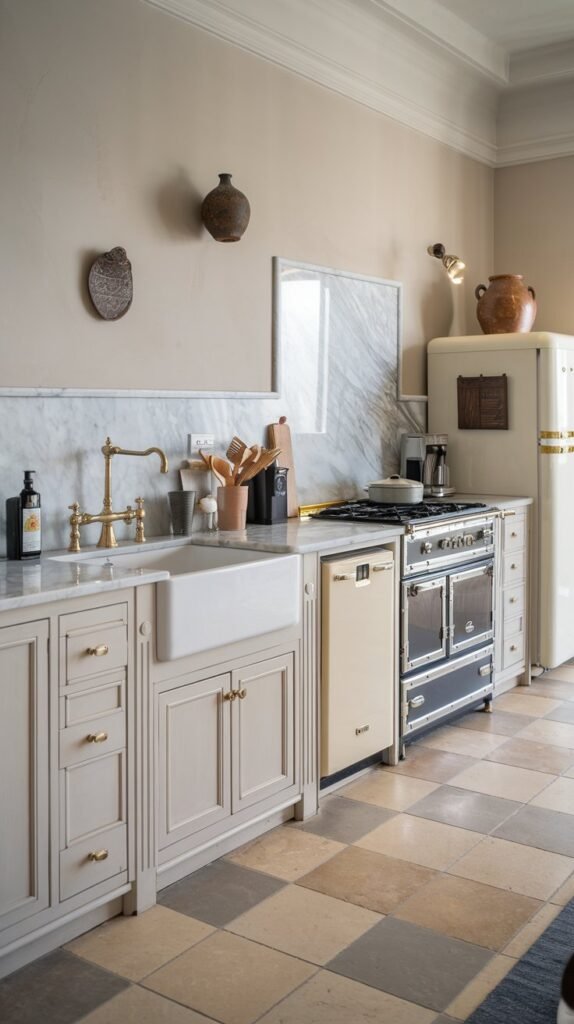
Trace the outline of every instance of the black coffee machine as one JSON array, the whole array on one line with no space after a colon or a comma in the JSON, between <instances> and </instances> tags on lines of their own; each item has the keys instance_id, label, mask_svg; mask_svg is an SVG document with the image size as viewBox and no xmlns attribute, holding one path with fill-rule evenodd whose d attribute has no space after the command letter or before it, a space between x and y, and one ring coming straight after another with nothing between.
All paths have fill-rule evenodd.
<instances>
[{"instance_id":1,"label":"black coffee machine","mask_svg":"<svg viewBox=\"0 0 574 1024\"><path fill-rule=\"evenodd\" d=\"M287 521L287 468L281 468L274 464L260 472L248 483L249 493L247 511L247 522L267 525Z\"/></svg>"}]
</instances>

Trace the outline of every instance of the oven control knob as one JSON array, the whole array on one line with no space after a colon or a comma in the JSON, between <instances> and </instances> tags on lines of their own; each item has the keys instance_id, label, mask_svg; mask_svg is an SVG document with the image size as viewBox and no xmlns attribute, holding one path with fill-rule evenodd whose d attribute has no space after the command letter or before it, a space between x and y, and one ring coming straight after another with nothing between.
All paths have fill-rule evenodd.
<instances>
[{"instance_id":1,"label":"oven control knob","mask_svg":"<svg viewBox=\"0 0 574 1024\"><path fill-rule=\"evenodd\" d=\"M439 548L443 550L449 548L451 544L451 543L449 538L444 538L440 540L439 541Z\"/></svg>"},{"instance_id":2,"label":"oven control knob","mask_svg":"<svg viewBox=\"0 0 574 1024\"><path fill-rule=\"evenodd\" d=\"M421 546L421 553L426 554L427 554L431 553L433 549L433 544L429 541L425 541Z\"/></svg>"}]
</instances>

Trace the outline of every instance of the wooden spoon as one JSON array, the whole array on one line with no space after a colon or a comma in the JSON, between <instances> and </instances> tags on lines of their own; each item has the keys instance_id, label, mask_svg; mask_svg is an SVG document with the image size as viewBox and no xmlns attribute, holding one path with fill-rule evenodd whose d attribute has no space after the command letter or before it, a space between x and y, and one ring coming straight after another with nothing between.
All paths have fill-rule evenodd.
<instances>
[{"instance_id":1,"label":"wooden spoon","mask_svg":"<svg viewBox=\"0 0 574 1024\"><path fill-rule=\"evenodd\" d=\"M268 467L281 453L281 449L277 448L263 451L257 460L249 464L240 474L237 480L238 485L246 483L260 472Z\"/></svg>"},{"instance_id":2,"label":"wooden spoon","mask_svg":"<svg viewBox=\"0 0 574 1024\"><path fill-rule=\"evenodd\" d=\"M229 462L224 458L217 456L210 456L211 466L211 470L223 486L231 485L234 481L234 472Z\"/></svg>"}]
</instances>

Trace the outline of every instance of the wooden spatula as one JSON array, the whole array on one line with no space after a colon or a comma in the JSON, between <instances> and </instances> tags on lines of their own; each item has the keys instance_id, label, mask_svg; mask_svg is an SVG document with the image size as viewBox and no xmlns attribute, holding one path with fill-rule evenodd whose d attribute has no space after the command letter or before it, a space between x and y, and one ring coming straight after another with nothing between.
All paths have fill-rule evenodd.
<instances>
[{"instance_id":1,"label":"wooden spatula","mask_svg":"<svg viewBox=\"0 0 574 1024\"><path fill-rule=\"evenodd\" d=\"M243 471L241 471L237 479L237 484L242 485L246 483L264 469L265 469L282 453L279 448L268 450L263 450L257 460L247 465Z\"/></svg>"}]
</instances>

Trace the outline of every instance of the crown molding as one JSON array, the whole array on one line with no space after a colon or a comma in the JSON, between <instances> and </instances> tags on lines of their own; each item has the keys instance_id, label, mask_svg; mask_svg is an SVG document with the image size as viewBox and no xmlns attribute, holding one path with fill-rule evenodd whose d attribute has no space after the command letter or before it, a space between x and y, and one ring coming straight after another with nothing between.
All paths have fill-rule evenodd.
<instances>
[{"instance_id":1,"label":"crown molding","mask_svg":"<svg viewBox=\"0 0 574 1024\"><path fill-rule=\"evenodd\" d=\"M574 77L574 40L569 40L565 42L516 53L512 55L510 62L509 83L510 87L519 87L552 82Z\"/></svg>"},{"instance_id":2,"label":"crown molding","mask_svg":"<svg viewBox=\"0 0 574 1024\"><path fill-rule=\"evenodd\" d=\"M496 87L476 71L461 77L459 61L422 34L407 34L392 15L368 0L254 0L144 0L147 4L182 19L199 28L364 105L438 141L474 159L492 166L497 162L494 130Z\"/></svg>"},{"instance_id":3,"label":"crown molding","mask_svg":"<svg viewBox=\"0 0 574 1024\"><path fill-rule=\"evenodd\" d=\"M504 167L553 159L563 157L574 156L574 132L554 135L543 138L534 138L500 145L498 149L497 166Z\"/></svg>"}]
</instances>

